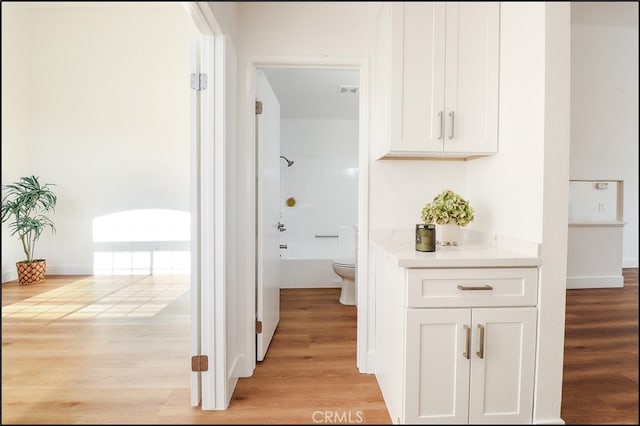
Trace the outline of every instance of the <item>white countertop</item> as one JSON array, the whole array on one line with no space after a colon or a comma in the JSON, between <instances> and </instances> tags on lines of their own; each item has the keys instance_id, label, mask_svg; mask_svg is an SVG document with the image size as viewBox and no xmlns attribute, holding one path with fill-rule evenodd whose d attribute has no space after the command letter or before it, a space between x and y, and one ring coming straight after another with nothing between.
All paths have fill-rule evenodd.
<instances>
[{"instance_id":1,"label":"white countertop","mask_svg":"<svg viewBox=\"0 0 640 426\"><path fill-rule=\"evenodd\" d=\"M503 238L504 245L499 244L500 238L474 235L472 239L468 237L472 234L463 234L462 242L457 246L444 246L436 245L436 252L422 252L416 251L413 233L403 231L401 232L387 232L373 233L370 237L370 243L384 253L395 265L406 268L446 268L450 267L463 268L506 267L525 267L538 266L542 264L542 260L538 253L538 245L534 243L525 244L519 243L512 244L509 238Z\"/></svg>"}]
</instances>

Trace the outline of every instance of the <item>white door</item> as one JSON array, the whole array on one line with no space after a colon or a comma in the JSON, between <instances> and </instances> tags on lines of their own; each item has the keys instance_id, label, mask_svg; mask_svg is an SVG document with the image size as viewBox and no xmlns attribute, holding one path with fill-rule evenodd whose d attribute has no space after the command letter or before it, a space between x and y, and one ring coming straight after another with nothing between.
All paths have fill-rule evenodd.
<instances>
[{"instance_id":1,"label":"white door","mask_svg":"<svg viewBox=\"0 0 640 426\"><path fill-rule=\"evenodd\" d=\"M470 326L471 313L470 309L408 309L406 320L406 365L405 390L406 400L404 423L459 424L466 424L468 417L470 338Z\"/></svg>"},{"instance_id":2,"label":"white door","mask_svg":"<svg viewBox=\"0 0 640 426\"><path fill-rule=\"evenodd\" d=\"M473 347L471 361L469 424L530 424L532 420L536 326L537 308L489 308L472 310Z\"/></svg>"},{"instance_id":3,"label":"white door","mask_svg":"<svg viewBox=\"0 0 640 426\"><path fill-rule=\"evenodd\" d=\"M227 399L225 354L225 337L224 322L225 314L223 297L224 277L223 223L220 212L223 207L224 192L218 189L224 182L221 164L224 159L220 152L223 140L215 137L214 127L221 122L219 118L221 110L217 105L214 90L215 82L219 80L221 60L214 63L215 53L221 51L213 36L203 35L191 44L191 76L185 76L186 83L191 79L191 160L190 164L191 236L191 367L191 406L201 406L202 410L225 409Z\"/></svg>"},{"instance_id":4,"label":"white door","mask_svg":"<svg viewBox=\"0 0 640 426\"><path fill-rule=\"evenodd\" d=\"M263 361L279 321L280 291L280 250L279 246L280 192L280 109L279 102L263 72L257 71L256 92L257 101L262 103L261 113L256 113L257 173L257 248L256 319L262 327L257 327L256 354L257 361Z\"/></svg>"},{"instance_id":5,"label":"white door","mask_svg":"<svg viewBox=\"0 0 640 426\"><path fill-rule=\"evenodd\" d=\"M498 129L498 89L499 67L499 30L500 6L498 2L448 2L446 6L446 56L444 141L444 152L462 152L489 153L497 151Z\"/></svg>"},{"instance_id":6,"label":"white door","mask_svg":"<svg viewBox=\"0 0 640 426\"><path fill-rule=\"evenodd\" d=\"M392 86L391 90L392 142L394 150L419 152L428 151L441 152L443 148L444 133L445 37L445 4L433 2L399 2L392 5L392 55L391 62Z\"/></svg>"}]
</instances>

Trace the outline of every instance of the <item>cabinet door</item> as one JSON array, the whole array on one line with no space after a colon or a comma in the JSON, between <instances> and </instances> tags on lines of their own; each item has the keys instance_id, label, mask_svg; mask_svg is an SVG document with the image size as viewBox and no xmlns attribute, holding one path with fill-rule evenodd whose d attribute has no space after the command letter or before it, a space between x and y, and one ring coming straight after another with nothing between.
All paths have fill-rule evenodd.
<instances>
[{"instance_id":1,"label":"cabinet door","mask_svg":"<svg viewBox=\"0 0 640 426\"><path fill-rule=\"evenodd\" d=\"M406 320L406 330L405 401L404 423L432 423L436 424L453 423L467 423L468 417L469 378L470 354L467 348L471 315L471 309L408 309Z\"/></svg>"},{"instance_id":2,"label":"cabinet door","mask_svg":"<svg viewBox=\"0 0 640 426\"><path fill-rule=\"evenodd\" d=\"M445 4L430 2L399 2L391 5L390 88L390 96L391 150L401 155L419 154L425 152L442 152L444 139L445 29Z\"/></svg>"},{"instance_id":3,"label":"cabinet door","mask_svg":"<svg viewBox=\"0 0 640 426\"><path fill-rule=\"evenodd\" d=\"M448 2L446 8L446 42L445 107L445 129L444 152L491 153L497 152L498 140L499 46L499 2Z\"/></svg>"},{"instance_id":4,"label":"cabinet door","mask_svg":"<svg viewBox=\"0 0 640 426\"><path fill-rule=\"evenodd\" d=\"M473 346L471 360L469 424L527 424L532 422L533 390L537 308L482 308L472 310L472 336Z\"/></svg>"}]
</instances>

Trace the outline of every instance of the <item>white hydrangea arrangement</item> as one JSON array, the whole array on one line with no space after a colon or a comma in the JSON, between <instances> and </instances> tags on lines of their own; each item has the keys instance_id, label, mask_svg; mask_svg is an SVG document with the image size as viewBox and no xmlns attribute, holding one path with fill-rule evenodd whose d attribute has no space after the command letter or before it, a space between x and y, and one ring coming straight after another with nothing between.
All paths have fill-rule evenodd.
<instances>
[{"instance_id":1,"label":"white hydrangea arrangement","mask_svg":"<svg viewBox=\"0 0 640 426\"><path fill-rule=\"evenodd\" d=\"M426 204L421 213L421 217L424 223L445 224L452 222L464 227L474 220L474 212L468 201L463 198L451 190L447 189L436 196L431 203Z\"/></svg>"}]
</instances>

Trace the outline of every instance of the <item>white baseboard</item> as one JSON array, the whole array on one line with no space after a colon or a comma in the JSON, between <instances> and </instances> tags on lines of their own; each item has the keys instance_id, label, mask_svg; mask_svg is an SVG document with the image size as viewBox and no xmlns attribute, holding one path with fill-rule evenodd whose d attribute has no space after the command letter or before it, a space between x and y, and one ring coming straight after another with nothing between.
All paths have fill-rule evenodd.
<instances>
[{"instance_id":1,"label":"white baseboard","mask_svg":"<svg viewBox=\"0 0 640 426\"><path fill-rule=\"evenodd\" d=\"M332 283L312 282L300 282L296 283L281 283L280 287L281 289L302 288L338 288L342 286L341 283L336 283L330 282Z\"/></svg>"},{"instance_id":2,"label":"white baseboard","mask_svg":"<svg viewBox=\"0 0 640 426\"><path fill-rule=\"evenodd\" d=\"M227 409L229 405L232 397L232 396L237 384L239 375L237 375L240 363L239 361L242 356L237 356L234 360L230 369L229 370L229 374L227 378L227 389L232 390L227 393L227 399L225 402Z\"/></svg>"},{"instance_id":3,"label":"white baseboard","mask_svg":"<svg viewBox=\"0 0 640 426\"><path fill-rule=\"evenodd\" d=\"M567 289L597 288L618 288L623 287L624 280L622 276L615 276L595 276L573 277L567 277Z\"/></svg>"},{"instance_id":4,"label":"white baseboard","mask_svg":"<svg viewBox=\"0 0 640 426\"><path fill-rule=\"evenodd\" d=\"M533 424L540 425L564 425L566 424L564 420L560 418L557 419L549 420L536 421L534 420Z\"/></svg>"},{"instance_id":5,"label":"white baseboard","mask_svg":"<svg viewBox=\"0 0 640 426\"><path fill-rule=\"evenodd\" d=\"M639 262L638 258L627 258L623 259L622 267L625 268L638 268L639 266Z\"/></svg>"},{"instance_id":6,"label":"white baseboard","mask_svg":"<svg viewBox=\"0 0 640 426\"><path fill-rule=\"evenodd\" d=\"M375 353L373 352L368 352L366 355L366 366L363 368L359 369L359 372L363 374L375 374Z\"/></svg>"}]
</instances>

